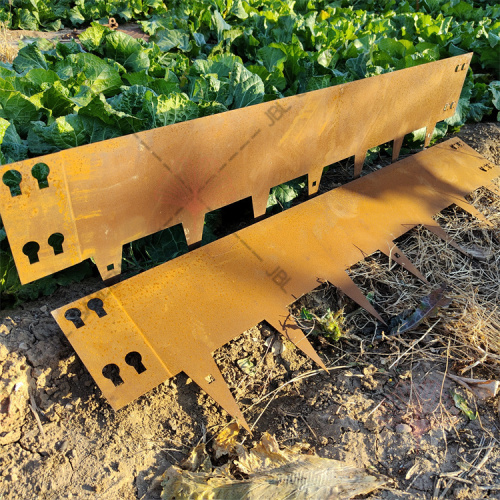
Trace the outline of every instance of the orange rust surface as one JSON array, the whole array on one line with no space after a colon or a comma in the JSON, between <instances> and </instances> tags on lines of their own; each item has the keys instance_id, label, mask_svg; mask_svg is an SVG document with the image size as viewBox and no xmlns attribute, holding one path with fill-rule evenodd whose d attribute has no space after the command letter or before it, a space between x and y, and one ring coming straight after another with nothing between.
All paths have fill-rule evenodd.
<instances>
[{"instance_id":1,"label":"orange rust surface","mask_svg":"<svg viewBox=\"0 0 500 500\"><path fill-rule=\"evenodd\" d=\"M56 310L52 314L113 407L118 409L182 370L230 413L244 423L243 417L211 355L213 351L263 320L268 322L321 365L321 361L300 329L288 316L288 305L326 280L339 288L378 318L378 313L349 278L346 269L377 250L381 250L418 275L417 271L392 241L418 224L435 226L432 216L454 203L483 218L463 197L482 185L493 188L490 181L500 175L500 169L458 139L452 139L350 183L143 273ZM139 372L125 360L130 353L139 353L145 371ZM119 373L118 385L103 375L103 368L112 364ZM91 299L101 300L103 310L97 315Z\"/></svg>"},{"instance_id":2,"label":"orange rust surface","mask_svg":"<svg viewBox=\"0 0 500 500\"><path fill-rule=\"evenodd\" d=\"M324 167L355 154L355 173L359 175L366 150L394 139L394 158L398 155L404 135L424 126L430 135L436 123L454 114L471 56L467 54L402 70L278 100L84 146L0 167L0 179L8 170L17 170L22 176L20 196L12 196L8 187L0 181L0 210L21 282L27 283L93 257L104 280L121 273L122 245L182 222L189 245L201 241L205 213L252 196L255 217L265 213L270 188L303 175L308 175L309 194L316 194ZM49 166L48 187L41 189L30 171L37 162ZM56 254L47 239L56 232L63 235L62 253ZM23 249L31 241L39 245L37 261L32 263Z\"/></svg>"}]
</instances>

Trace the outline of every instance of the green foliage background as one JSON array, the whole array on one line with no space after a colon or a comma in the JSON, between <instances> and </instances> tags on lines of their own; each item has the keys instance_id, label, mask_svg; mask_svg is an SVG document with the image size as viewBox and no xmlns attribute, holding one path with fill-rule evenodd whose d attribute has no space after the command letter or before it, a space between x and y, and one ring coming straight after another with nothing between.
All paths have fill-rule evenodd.
<instances>
[{"instance_id":1,"label":"green foliage background","mask_svg":"<svg viewBox=\"0 0 500 500\"><path fill-rule=\"evenodd\" d=\"M467 121L480 121L486 117L498 120L500 104L500 5L494 0L459 1L422 0L417 13L414 1L317 1L209 0L165 3L159 0L94 1L0 0L0 20L12 28L53 30L63 27L90 25L80 37L81 43L53 43L42 39L22 47L12 64L0 63L0 162L4 164L122 135L225 111L400 69L472 51L474 55L455 115L436 127L435 137L444 135L450 127L455 130ZM40 294L52 293L56 287L92 274L92 265L86 263L23 287L19 283L4 230L0 223L0 293L17 301L36 298ZM129 271L136 272L186 251L182 232L175 228L126 247L124 255ZM137 20L151 37L149 43L109 29L96 21L106 22L108 16L115 16L119 22ZM304 186L304 182L293 182L272 190L268 207L288 206ZM207 240L214 239L213 230L220 221L213 215L205 236ZM409 140L420 141L423 137L423 131L416 131Z\"/></svg>"}]
</instances>

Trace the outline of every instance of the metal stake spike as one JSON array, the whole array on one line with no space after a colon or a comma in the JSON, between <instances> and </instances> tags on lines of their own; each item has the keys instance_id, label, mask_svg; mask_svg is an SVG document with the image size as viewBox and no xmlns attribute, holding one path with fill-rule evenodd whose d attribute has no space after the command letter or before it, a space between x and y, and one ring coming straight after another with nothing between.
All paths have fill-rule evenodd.
<instances>
[{"instance_id":1,"label":"metal stake spike","mask_svg":"<svg viewBox=\"0 0 500 500\"><path fill-rule=\"evenodd\" d=\"M197 352L197 365L194 371L191 366L184 367L183 371L211 397L231 415L238 421L238 423L251 433L250 428L221 373L210 353L207 351L201 353ZM197 351L202 347L198 344L196 347ZM200 376L201 372L207 374L204 376Z\"/></svg>"},{"instance_id":2,"label":"metal stake spike","mask_svg":"<svg viewBox=\"0 0 500 500\"><path fill-rule=\"evenodd\" d=\"M432 220L430 223L423 224L423 228L424 227L435 235L466 256L470 256L466 251L451 238L445 230L441 228L438 224L437 226L435 221Z\"/></svg>"},{"instance_id":3,"label":"metal stake spike","mask_svg":"<svg viewBox=\"0 0 500 500\"><path fill-rule=\"evenodd\" d=\"M398 264L402 266L419 279L426 284L429 284L429 282L404 253L393 243L387 245L387 247L383 247L379 250L388 257Z\"/></svg>"},{"instance_id":4,"label":"metal stake spike","mask_svg":"<svg viewBox=\"0 0 500 500\"><path fill-rule=\"evenodd\" d=\"M267 209L267 205L269 197L269 192L267 191L261 192L263 193L252 195L252 201L254 217L257 218L265 215Z\"/></svg>"},{"instance_id":5,"label":"metal stake spike","mask_svg":"<svg viewBox=\"0 0 500 500\"><path fill-rule=\"evenodd\" d=\"M428 124L426 128L426 134L424 144L424 148L427 148L429 145L435 128L436 122L435 122Z\"/></svg>"},{"instance_id":6,"label":"metal stake spike","mask_svg":"<svg viewBox=\"0 0 500 500\"><path fill-rule=\"evenodd\" d=\"M364 152L357 153L355 156L353 177L354 179L359 178L366 158L367 152L368 151L364 151Z\"/></svg>"},{"instance_id":7,"label":"metal stake spike","mask_svg":"<svg viewBox=\"0 0 500 500\"><path fill-rule=\"evenodd\" d=\"M319 167L309 172L308 177L308 192L309 196L316 194L319 188L320 183L323 171L323 167Z\"/></svg>"},{"instance_id":8,"label":"metal stake spike","mask_svg":"<svg viewBox=\"0 0 500 500\"><path fill-rule=\"evenodd\" d=\"M491 228L495 227L482 213L464 199L457 199L453 201L456 205L471 215L484 223Z\"/></svg>"},{"instance_id":9,"label":"metal stake spike","mask_svg":"<svg viewBox=\"0 0 500 500\"><path fill-rule=\"evenodd\" d=\"M394 162L398 159L402 145L405 136L401 136L401 137L394 139L393 143L392 162Z\"/></svg>"},{"instance_id":10,"label":"metal stake spike","mask_svg":"<svg viewBox=\"0 0 500 500\"><path fill-rule=\"evenodd\" d=\"M384 324L386 324L385 322L379 314L346 272L342 272L328 277L328 281L338 288L378 320Z\"/></svg>"},{"instance_id":11,"label":"metal stake spike","mask_svg":"<svg viewBox=\"0 0 500 500\"><path fill-rule=\"evenodd\" d=\"M288 315L286 316L278 317L274 319L265 318L267 322L287 339L293 343L306 355L310 358L322 368L328 372L327 368L299 326L291 318L287 311L284 312Z\"/></svg>"}]
</instances>

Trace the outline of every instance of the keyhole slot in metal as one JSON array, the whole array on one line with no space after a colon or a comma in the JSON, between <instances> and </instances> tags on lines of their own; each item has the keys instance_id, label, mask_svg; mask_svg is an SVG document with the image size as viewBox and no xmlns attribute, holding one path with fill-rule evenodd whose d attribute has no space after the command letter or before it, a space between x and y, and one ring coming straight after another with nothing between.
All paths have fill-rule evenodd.
<instances>
[{"instance_id":1,"label":"keyhole slot in metal","mask_svg":"<svg viewBox=\"0 0 500 500\"><path fill-rule=\"evenodd\" d=\"M53 233L48 239L48 244L53 248L54 254L55 256L64 252L63 247L64 237L65 236L60 233Z\"/></svg>"},{"instance_id":2,"label":"keyhole slot in metal","mask_svg":"<svg viewBox=\"0 0 500 500\"><path fill-rule=\"evenodd\" d=\"M19 171L15 170L9 170L5 172L2 178L3 183L10 189L10 193L12 197L18 196L22 194L21 191L20 184L22 180L22 176Z\"/></svg>"},{"instance_id":3,"label":"keyhole slot in metal","mask_svg":"<svg viewBox=\"0 0 500 500\"><path fill-rule=\"evenodd\" d=\"M49 187L48 177L50 170L48 166L44 163L37 163L32 168L31 172L34 178L37 179L39 189L41 189Z\"/></svg>"},{"instance_id":4,"label":"keyhole slot in metal","mask_svg":"<svg viewBox=\"0 0 500 500\"><path fill-rule=\"evenodd\" d=\"M101 318L107 315L107 313L104 309L103 305L103 301L99 298L93 298L88 301L87 306L88 308L96 313L99 318Z\"/></svg>"},{"instance_id":5,"label":"keyhole slot in metal","mask_svg":"<svg viewBox=\"0 0 500 500\"><path fill-rule=\"evenodd\" d=\"M135 351L128 353L125 358L125 362L130 366L131 366L135 369L138 374L140 374L146 371L146 368L142 362L142 358L141 354Z\"/></svg>"},{"instance_id":6,"label":"keyhole slot in metal","mask_svg":"<svg viewBox=\"0 0 500 500\"><path fill-rule=\"evenodd\" d=\"M67 320L72 322L75 326L77 328L83 327L85 324L81 318L81 311L77 308L71 308L66 311L64 316Z\"/></svg>"},{"instance_id":7,"label":"keyhole slot in metal","mask_svg":"<svg viewBox=\"0 0 500 500\"><path fill-rule=\"evenodd\" d=\"M38 262L39 262L39 260L38 253L40 249L40 245L36 242L34 241L30 241L23 246L22 250L24 254L28 257L30 264L34 264Z\"/></svg>"},{"instance_id":8,"label":"keyhole slot in metal","mask_svg":"<svg viewBox=\"0 0 500 500\"><path fill-rule=\"evenodd\" d=\"M123 384L124 382L120 375L120 371L119 367L115 364L108 364L102 369L102 373L105 378L109 379L113 383L115 387Z\"/></svg>"}]
</instances>

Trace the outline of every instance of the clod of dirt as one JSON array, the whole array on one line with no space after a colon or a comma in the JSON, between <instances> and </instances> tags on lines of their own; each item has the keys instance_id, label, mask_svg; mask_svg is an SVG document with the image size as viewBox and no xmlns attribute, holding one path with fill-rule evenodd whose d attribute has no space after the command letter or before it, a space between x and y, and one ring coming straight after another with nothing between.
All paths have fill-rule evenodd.
<instances>
[{"instance_id":1,"label":"clod of dirt","mask_svg":"<svg viewBox=\"0 0 500 500\"><path fill-rule=\"evenodd\" d=\"M412 433L412 427L406 424L399 424L395 426L395 431L400 434L408 434Z\"/></svg>"},{"instance_id":2,"label":"clod of dirt","mask_svg":"<svg viewBox=\"0 0 500 500\"><path fill-rule=\"evenodd\" d=\"M1 371L0 386L0 445L4 445L18 441L21 436L21 427L29 410L29 390L32 385L31 373L31 369L27 363L25 357L16 352L9 352L5 346L0 343L0 367Z\"/></svg>"}]
</instances>

